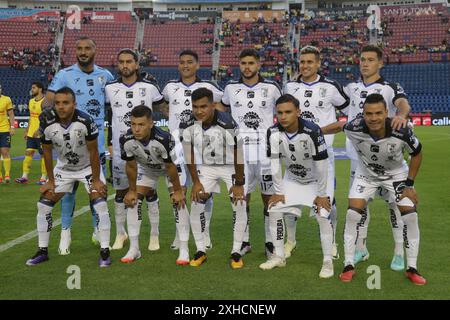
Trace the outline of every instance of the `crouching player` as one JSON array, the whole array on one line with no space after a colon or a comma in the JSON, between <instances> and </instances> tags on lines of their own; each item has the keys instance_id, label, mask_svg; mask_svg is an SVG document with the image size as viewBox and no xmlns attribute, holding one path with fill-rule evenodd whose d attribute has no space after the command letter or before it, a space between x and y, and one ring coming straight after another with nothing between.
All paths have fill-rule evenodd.
<instances>
[{"instance_id":1,"label":"crouching player","mask_svg":"<svg viewBox=\"0 0 450 320\"><path fill-rule=\"evenodd\" d=\"M141 209L144 198L155 195L159 177L168 175L168 180L166 180L174 207L176 227L178 232L180 241L179 256L176 262L179 266L189 264L188 240L189 236L189 215L185 203L185 197L180 183L179 172L182 177L182 184L186 178L185 172L178 170L172 159L175 143L171 134L153 125L151 108L141 105L134 108L131 112L131 130L120 137L121 156L126 162L125 170L129 181L129 190L125 196L124 201L127 207L127 223L130 242L130 248L126 255L120 260L124 263L130 263L141 257L139 246L139 236L142 219Z\"/></svg>"},{"instance_id":2,"label":"crouching player","mask_svg":"<svg viewBox=\"0 0 450 320\"><path fill-rule=\"evenodd\" d=\"M331 278L334 274L332 258L333 238L333 229L330 217L331 204L327 192L328 159L327 148L324 137L319 126L312 122L305 120L300 117L301 112L298 99L289 94L285 94L276 101L278 124L268 129L267 138L267 151L272 163L272 174L274 178L275 194L269 199L269 219L271 235L273 240L275 253L264 263L260 265L261 269L266 270L285 266L284 232L283 217L287 215L301 216L301 207L305 206L314 208L319 226L323 255L323 263L319 276L323 278ZM284 159L286 171L283 179L280 162L280 158Z\"/></svg>"},{"instance_id":3,"label":"crouching player","mask_svg":"<svg viewBox=\"0 0 450 320\"><path fill-rule=\"evenodd\" d=\"M48 246L52 224L52 211L55 204L68 192L72 191L75 183L79 182L83 183L90 197L90 201L96 212L96 220L99 233L101 249L99 263L100 267L107 267L111 264L109 251L110 231L111 224L106 201L107 191L103 174L100 168L100 160L97 146L98 128L94 121L88 114L76 109L75 94L70 88L64 87L55 92L55 108L40 114L40 130L45 164L48 174L48 180L40 189L41 197L37 204L38 211L37 218L37 225L39 244L39 249L35 255L26 262L27 265L35 265L48 260ZM53 169L52 151L53 147L57 154L57 164Z\"/></svg>"}]
</instances>

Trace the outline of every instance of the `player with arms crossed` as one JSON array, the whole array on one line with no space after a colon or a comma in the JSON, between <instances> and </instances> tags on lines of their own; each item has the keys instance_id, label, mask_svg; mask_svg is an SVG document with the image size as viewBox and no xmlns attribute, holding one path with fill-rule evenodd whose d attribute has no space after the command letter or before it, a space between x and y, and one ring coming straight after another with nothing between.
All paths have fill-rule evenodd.
<instances>
[{"instance_id":1,"label":"player with arms crossed","mask_svg":"<svg viewBox=\"0 0 450 320\"><path fill-rule=\"evenodd\" d=\"M48 260L48 247L52 222L52 211L54 206L67 192L71 192L76 182L82 182L90 196L90 204L95 208L97 225L101 246L99 262L100 267L108 267L111 263L109 250L110 230L111 226L106 199L107 193L104 176L101 169L97 143L98 129L93 119L88 114L76 109L75 94L70 88L64 87L55 92L55 108L40 114L40 130L45 162L48 174L48 181L40 189L41 197L37 204L38 212L37 217L38 243L39 248L36 254L25 263L30 266L38 264ZM57 164L53 169L52 148L57 152Z\"/></svg>"}]
</instances>

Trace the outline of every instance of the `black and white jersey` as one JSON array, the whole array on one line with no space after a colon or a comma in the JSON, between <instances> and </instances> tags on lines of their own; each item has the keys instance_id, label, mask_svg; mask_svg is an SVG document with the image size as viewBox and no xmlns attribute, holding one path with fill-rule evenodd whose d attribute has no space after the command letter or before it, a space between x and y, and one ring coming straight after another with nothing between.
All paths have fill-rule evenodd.
<instances>
[{"instance_id":1,"label":"black and white jersey","mask_svg":"<svg viewBox=\"0 0 450 320\"><path fill-rule=\"evenodd\" d=\"M210 127L206 128L202 127L202 123L195 120L192 115L188 122L180 124L180 140L184 147L194 148L194 163L197 165L234 165L234 149L238 142L238 126L229 113L214 110L214 118Z\"/></svg>"},{"instance_id":2,"label":"black and white jersey","mask_svg":"<svg viewBox=\"0 0 450 320\"><path fill-rule=\"evenodd\" d=\"M314 161L320 161L328 158L327 148L324 137L319 126L312 122L299 117L299 128L298 132L291 134L287 133L281 125L277 124L267 130L267 156L272 159L283 159L285 163L285 172L291 180L295 181L301 184L307 184L316 182L318 177L314 171Z\"/></svg>"},{"instance_id":3,"label":"black and white jersey","mask_svg":"<svg viewBox=\"0 0 450 320\"><path fill-rule=\"evenodd\" d=\"M111 109L111 133L112 137L113 153L120 155L120 150L119 139L121 135L126 133L131 126L131 112L134 107L140 105L145 105L152 109L152 106L164 102L164 98L160 92L156 82L139 77L135 83L129 86L123 83L121 78L106 84L105 91L106 107Z\"/></svg>"},{"instance_id":4,"label":"black and white jersey","mask_svg":"<svg viewBox=\"0 0 450 320\"><path fill-rule=\"evenodd\" d=\"M281 90L277 83L260 77L258 81L255 85L251 86L246 85L241 78L239 81L231 81L226 85L222 99L222 104L229 107L233 118L238 125L240 134L244 144L244 153L246 161L258 161L265 157L265 144L266 130L274 125L275 104L276 100L281 96Z\"/></svg>"},{"instance_id":5,"label":"black and white jersey","mask_svg":"<svg viewBox=\"0 0 450 320\"><path fill-rule=\"evenodd\" d=\"M223 90L213 82L199 79L201 78L196 78L195 82L188 84L183 83L181 79L169 81L164 88L162 93L169 106L169 130L173 133L179 129L180 123L188 121L191 117L192 113L192 104L191 95L193 91L199 88L206 88L212 91L215 102L220 102L223 95Z\"/></svg>"},{"instance_id":6,"label":"black and white jersey","mask_svg":"<svg viewBox=\"0 0 450 320\"><path fill-rule=\"evenodd\" d=\"M386 119L386 137L376 140L369 134L369 130L363 118L358 118L348 123L344 127L344 132L351 142L357 152L360 165L359 166L363 171L364 175L381 180L389 179L393 176L400 173L408 172L408 167L404 157L403 151L405 150L412 156L417 155L421 150L421 144L410 128L403 128L399 130L393 130L391 127L391 118Z\"/></svg>"},{"instance_id":7,"label":"black and white jersey","mask_svg":"<svg viewBox=\"0 0 450 320\"><path fill-rule=\"evenodd\" d=\"M349 97L344 93L343 89L339 83L321 75L318 75L316 80L310 83L302 81L300 76L297 81L287 82L283 90L285 94L290 94L299 100L302 118L308 120L312 121L320 127L323 127L332 123L336 122L336 110L341 110L345 108L349 105ZM325 139L328 147L332 146L334 135L326 135Z\"/></svg>"},{"instance_id":8,"label":"black and white jersey","mask_svg":"<svg viewBox=\"0 0 450 320\"><path fill-rule=\"evenodd\" d=\"M175 144L173 137L170 133L165 131L158 127L153 126L150 133L149 141L138 141L133 135L131 129L125 134L120 136L121 156L122 160L128 161L135 160L144 171L153 170L160 171L165 170L164 163L169 163L173 162L174 152L173 152Z\"/></svg>"},{"instance_id":9,"label":"black and white jersey","mask_svg":"<svg viewBox=\"0 0 450 320\"><path fill-rule=\"evenodd\" d=\"M42 144L51 144L56 151L57 155L57 161L56 168L68 171L78 171L86 168L90 166L90 155L87 148L86 141L91 141L97 139L99 133L98 128L92 117L76 108L70 124L67 127L61 124L56 112L52 109L41 113L40 118L40 132L42 133L41 140Z\"/></svg>"}]
</instances>

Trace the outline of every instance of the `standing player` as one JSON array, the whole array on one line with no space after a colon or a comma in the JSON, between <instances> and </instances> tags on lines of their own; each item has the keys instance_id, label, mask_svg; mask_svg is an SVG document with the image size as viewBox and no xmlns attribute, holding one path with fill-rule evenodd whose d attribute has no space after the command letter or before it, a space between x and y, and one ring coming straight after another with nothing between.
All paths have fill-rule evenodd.
<instances>
[{"instance_id":1,"label":"standing player","mask_svg":"<svg viewBox=\"0 0 450 320\"><path fill-rule=\"evenodd\" d=\"M3 164L5 172L4 183L10 183L10 178L11 160L9 151L11 147L11 136L14 135L14 121L15 123L13 107L10 97L2 95L2 89L0 85L0 155L3 159ZM4 182L3 181L3 176L0 169L0 183Z\"/></svg>"},{"instance_id":2,"label":"standing player","mask_svg":"<svg viewBox=\"0 0 450 320\"><path fill-rule=\"evenodd\" d=\"M45 164L48 172L48 180L40 189L42 195L37 204L38 212L37 216L38 244L39 248L36 254L25 263L31 266L48 260L48 247L52 222L52 211L55 204L63 197L64 193L71 192L76 181L83 183L90 197L90 203L95 208L101 248L99 262L100 267L108 267L111 263L109 251L110 227L111 226L106 199L107 193L104 176L101 169L97 143L98 129L93 119L88 114L76 109L75 94L69 87L63 87L54 93L55 108L47 111L40 116L40 130L44 153ZM57 164L53 169L52 148L57 152Z\"/></svg>"},{"instance_id":3,"label":"standing player","mask_svg":"<svg viewBox=\"0 0 450 320\"><path fill-rule=\"evenodd\" d=\"M142 105L147 105L151 110L153 106L165 102L155 81L146 78L139 73L139 61L138 56L132 49L123 49L118 54L118 69L120 77L116 80L108 83L105 88L105 94L106 108L110 110L111 119L108 119L111 124L108 130L108 142L111 141L113 149L112 155L113 163L113 185L116 192L114 204L115 210L116 232L116 239L113 245L112 250L122 249L124 242L128 237L125 230L126 210L123 199L128 190L128 181L125 169L125 161L121 159L120 151L121 147L119 141L120 135L125 134L129 129L131 125L131 112L135 106ZM159 214L158 199L156 193L152 194L147 195L148 209L148 214L151 226L150 239L148 250L159 250Z\"/></svg>"},{"instance_id":4,"label":"standing player","mask_svg":"<svg viewBox=\"0 0 450 320\"><path fill-rule=\"evenodd\" d=\"M418 173L422 159L421 144L409 128L395 129L393 124L394 120L388 117L389 112L386 102L381 94L371 94L366 97L363 107L363 118L359 117L343 126L343 130L355 149L359 159L349 194L349 204L346 219L344 239L345 247L345 267L339 278L345 282L350 282L355 274L355 244L359 236L359 228L364 218L364 211L369 201L373 199L378 192L379 187L386 190L389 197L398 207L405 227L404 232L408 268L405 275L415 284L420 285L426 284L426 280L417 272L417 260L419 248L420 236L418 224L418 216L416 206L418 202L416 191L413 186L415 177ZM410 154L411 158L409 168L403 154L404 149ZM342 125L338 124L336 130L342 130Z\"/></svg>"},{"instance_id":5,"label":"standing player","mask_svg":"<svg viewBox=\"0 0 450 320\"><path fill-rule=\"evenodd\" d=\"M109 71L98 66L94 63L96 52L96 45L94 40L83 36L78 39L76 43L76 51L77 63L69 67L59 71L55 76L47 91L44 103L44 107L51 105L54 99L55 91L66 86L72 89L76 93L77 108L91 116L97 124L99 131L98 145L101 165L105 176L106 176L105 141L104 136L105 106L105 100L104 89L107 82L113 80L113 77ZM60 254L65 255L70 253L71 234L70 230L72 222L73 213L75 208L75 196L78 184L76 183L72 192L66 193L61 202L62 224L61 239L59 249ZM92 237L92 241L97 244L96 233L95 229ZM94 218L95 214L92 207L91 208ZM96 224L93 217L93 224Z\"/></svg>"},{"instance_id":6,"label":"standing player","mask_svg":"<svg viewBox=\"0 0 450 320\"><path fill-rule=\"evenodd\" d=\"M28 177L34 154L37 150L42 156L42 150L40 140L39 138L34 137L39 128L39 116L42 111L42 103L44 99L43 89L44 89L42 82L32 82L31 93L32 97L29 102L29 108L30 116L28 125L25 131L24 137L26 140L26 151L23 163L23 173L21 178L15 178L16 183L24 184L28 183ZM41 155L41 177L37 184L44 185L47 179L47 174L44 159Z\"/></svg>"},{"instance_id":7,"label":"standing player","mask_svg":"<svg viewBox=\"0 0 450 320\"><path fill-rule=\"evenodd\" d=\"M301 74L296 82L288 82L284 88L284 92L292 95L299 100L302 111L301 118L312 121L321 127L336 122L336 110L341 110L347 107L349 103L349 99L341 87L337 82L318 74L321 64L319 51L316 47L310 46L305 46L300 52L300 70ZM335 240L337 223L337 216L336 205L334 200L335 178L335 171L333 145L334 135L326 135L325 140L327 146L328 160L328 171L327 194L332 204L332 208L330 216L333 227L333 256L336 260L339 257ZM290 257L292 251L296 246L296 221L295 217L288 214L285 218L287 233L287 241L285 246L286 252L286 258Z\"/></svg>"},{"instance_id":8,"label":"standing player","mask_svg":"<svg viewBox=\"0 0 450 320\"><path fill-rule=\"evenodd\" d=\"M250 204L250 195L256 188L258 181L261 187L261 194L264 206L265 242L266 254L270 255L273 251L273 245L271 239L268 221L268 200L273 191L273 186L270 168L270 162L266 155L265 148L266 130L273 125L275 102L281 95L281 88L274 82L262 78L259 73L261 66L259 55L255 49L244 49L239 56L241 77L239 81L231 81L225 86L222 104L231 109L231 113L239 128L239 133L244 145L245 169L245 176L247 195L247 204ZM249 227L248 223L241 251L242 255L251 251L249 239ZM249 216L249 207L246 214Z\"/></svg>"},{"instance_id":9,"label":"standing player","mask_svg":"<svg viewBox=\"0 0 450 320\"><path fill-rule=\"evenodd\" d=\"M350 104L347 110L343 110L348 114L348 122L362 115L362 110L366 97L373 93L378 93L382 95L387 104L388 111L388 115L392 120L392 125L394 129L398 130L407 125L407 121L410 108L408 101L403 89L399 84L390 82L381 77L380 71L383 66L382 50L378 46L368 45L361 49L360 66L361 80L347 85L344 90L350 98ZM390 219L395 245L393 258L391 264L391 269L399 271L404 269L403 228L403 223L396 203L389 199L385 189L380 191L384 199L389 203L390 215ZM370 218L368 207L363 214L363 218L359 227L359 234L355 258L355 263L369 259L369 254L366 245L367 231ZM351 172L350 183L352 183L358 160L358 156L349 139L346 139L346 151L351 160Z\"/></svg>"},{"instance_id":10,"label":"standing player","mask_svg":"<svg viewBox=\"0 0 450 320\"><path fill-rule=\"evenodd\" d=\"M193 91L199 88L207 88L213 92L214 102L220 102L223 95L223 91L218 86L212 82L203 80L198 77L197 73L200 67L197 53L191 50L185 50L180 53L179 58L178 70L180 75L180 79L169 81L163 90L164 99L168 102L169 110L168 114L169 122L169 129L176 141L176 149L181 154L177 157L181 161L183 160L182 147L179 141L179 130L180 124L189 120L192 115L192 106L191 95ZM210 249L212 247L209 230L213 207L213 199L211 196L206 203L205 210L205 229L204 233L206 249ZM172 245L173 250L178 248L178 233ZM186 184L190 184L189 180Z\"/></svg>"},{"instance_id":11,"label":"standing player","mask_svg":"<svg viewBox=\"0 0 450 320\"><path fill-rule=\"evenodd\" d=\"M236 123L229 114L215 109L212 91L206 88L199 88L192 92L192 106L193 116L186 122L180 124L181 133L180 137L183 147L186 162L190 172L193 183L191 194L191 226L197 247L197 251L190 263L191 266L200 266L206 259L204 236L204 219L205 203L212 193L220 193L220 180L224 181L232 201L233 219L233 245L231 253L231 268L236 269L243 267L243 261L240 252L247 221L245 194L244 168L242 144L237 132L238 128Z\"/></svg>"},{"instance_id":12,"label":"standing player","mask_svg":"<svg viewBox=\"0 0 450 320\"><path fill-rule=\"evenodd\" d=\"M328 161L327 148L324 137L318 125L314 123L301 118L301 111L298 100L290 94L285 94L276 101L278 124L267 130L267 148L268 156L272 159L272 169L275 192L269 202L269 217L271 234L274 244L274 254L264 263L259 266L265 270L285 266L285 261L283 217L286 213L300 217L302 206L314 207L319 226L323 255L323 264L318 277L325 278L331 278L334 274L332 258L333 234L333 229L330 217L331 206L327 190ZM283 157L286 169L282 180L281 158Z\"/></svg>"},{"instance_id":13,"label":"standing player","mask_svg":"<svg viewBox=\"0 0 450 320\"><path fill-rule=\"evenodd\" d=\"M127 206L127 222L130 239L130 248L128 253L120 260L125 263L133 262L141 256L139 248L139 239L140 227L142 219L141 210L143 199L149 194L155 194L159 177L166 176L166 182L168 186L171 199L174 205L176 227L180 238L180 250L176 265L189 265L189 252L188 248L189 230L189 215L185 203L185 196L181 186L178 170L173 160L175 142L171 134L155 126L153 122L151 109L145 105L141 105L134 108L131 112L131 130L120 137L121 155L122 159L126 161L126 174L128 178L129 189L125 197L124 201ZM182 181L187 177L183 169L180 174Z\"/></svg>"}]
</instances>

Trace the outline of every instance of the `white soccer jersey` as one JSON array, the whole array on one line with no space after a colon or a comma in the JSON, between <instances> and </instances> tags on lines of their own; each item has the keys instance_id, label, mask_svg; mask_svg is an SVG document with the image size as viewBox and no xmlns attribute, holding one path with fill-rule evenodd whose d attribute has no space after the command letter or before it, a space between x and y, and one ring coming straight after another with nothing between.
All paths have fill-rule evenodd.
<instances>
[{"instance_id":1,"label":"white soccer jersey","mask_svg":"<svg viewBox=\"0 0 450 320\"><path fill-rule=\"evenodd\" d=\"M211 126L207 128L203 128L201 123L196 121L192 115L189 121L180 125L180 140L183 144L194 148L194 163L197 165L234 165L234 149L238 141L238 128L236 123L228 113L222 112L215 110L214 117Z\"/></svg>"},{"instance_id":2,"label":"white soccer jersey","mask_svg":"<svg viewBox=\"0 0 450 320\"><path fill-rule=\"evenodd\" d=\"M121 159L118 157L121 151L119 143L119 137L127 132L131 125L131 112L134 107L140 105L145 105L152 109L152 106L160 103L165 100L159 90L158 85L154 82L140 77L135 83L129 86L123 83L120 78L107 84L105 88L105 93L107 108L111 107L111 121L110 125L112 138L110 136L113 147L113 154L117 155L116 159Z\"/></svg>"},{"instance_id":3,"label":"white soccer jersey","mask_svg":"<svg viewBox=\"0 0 450 320\"><path fill-rule=\"evenodd\" d=\"M121 158L126 161L135 160L139 164L137 165L145 171L165 171L164 163L168 163L173 162L174 150L175 143L171 134L155 126L153 126L151 130L150 137L148 142L140 141L134 138L131 129L125 134L120 137L121 154Z\"/></svg>"},{"instance_id":4,"label":"white soccer jersey","mask_svg":"<svg viewBox=\"0 0 450 320\"><path fill-rule=\"evenodd\" d=\"M376 140L369 134L369 130L363 118L357 118L344 126L344 131L354 147L358 155L359 161L359 169L361 169L365 176L380 180L390 179L394 176L408 171L408 167L403 154L405 148L409 154L413 156L419 153L422 147L419 141L410 128L403 128L399 130L393 130L391 127L391 119L386 119L386 137L378 140Z\"/></svg>"},{"instance_id":5,"label":"white soccer jersey","mask_svg":"<svg viewBox=\"0 0 450 320\"><path fill-rule=\"evenodd\" d=\"M242 79L238 81L231 81L226 85L222 99L222 104L230 107L232 116L238 125L240 136L243 140L244 144L244 153L246 162L254 162L265 158L265 139L267 129L273 126L275 110L275 102L281 95L281 90L277 83L260 77L258 81L255 85L250 87L245 84Z\"/></svg>"},{"instance_id":6,"label":"white soccer jersey","mask_svg":"<svg viewBox=\"0 0 450 320\"><path fill-rule=\"evenodd\" d=\"M289 135L281 125L277 124L267 130L267 156L273 159L283 159L285 163L285 175L288 175L291 180L301 184L308 184L317 182L318 178L314 169L314 161L328 159L327 148L324 137L319 127L315 124L304 119L299 118L299 129L297 133L293 135ZM279 181L274 180L277 185L275 188L278 194L280 191Z\"/></svg>"},{"instance_id":7,"label":"white soccer jersey","mask_svg":"<svg viewBox=\"0 0 450 320\"><path fill-rule=\"evenodd\" d=\"M57 154L57 161L56 168L65 171L79 171L90 166L90 156L87 148L86 141L91 141L97 139L99 133L97 126L91 116L77 109L76 108L70 124L66 127L61 123L54 109L41 113L40 119L40 132L42 133L41 142L44 144L52 144Z\"/></svg>"},{"instance_id":8,"label":"white soccer jersey","mask_svg":"<svg viewBox=\"0 0 450 320\"><path fill-rule=\"evenodd\" d=\"M220 102L223 95L222 89L211 81L207 81L196 78L195 82L188 85L182 82L182 80L173 80L168 82L164 88L162 93L169 106L169 129L172 134L179 131L180 123L188 121L192 114L192 104L191 95L193 91L199 88L206 88L212 91L215 102Z\"/></svg>"},{"instance_id":9,"label":"white soccer jersey","mask_svg":"<svg viewBox=\"0 0 450 320\"><path fill-rule=\"evenodd\" d=\"M301 76L295 81L287 82L283 90L284 94L290 94L299 100L302 118L308 120L312 121L320 127L323 127L332 123L336 122L336 110L341 110L347 107L349 103L349 98L344 92L340 84L333 80L327 78L321 75L318 75L316 80L310 83L301 81ZM326 135L325 138L328 148L332 146L334 138L334 135Z\"/></svg>"}]
</instances>

